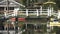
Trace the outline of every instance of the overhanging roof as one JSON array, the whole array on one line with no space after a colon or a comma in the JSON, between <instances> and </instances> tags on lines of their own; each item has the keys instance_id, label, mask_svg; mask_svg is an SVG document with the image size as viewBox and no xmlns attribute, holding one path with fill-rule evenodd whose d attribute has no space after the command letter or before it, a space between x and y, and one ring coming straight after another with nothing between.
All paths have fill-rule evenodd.
<instances>
[{"instance_id":1,"label":"overhanging roof","mask_svg":"<svg viewBox=\"0 0 60 34\"><path fill-rule=\"evenodd\" d=\"M20 6L25 7L25 6L13 0L9 0L9 6L16 7ZM7 2L8 1L4 0L0 2L0 7L6 7L8 5L6 4Z\"/></svg>"}]
</instances>

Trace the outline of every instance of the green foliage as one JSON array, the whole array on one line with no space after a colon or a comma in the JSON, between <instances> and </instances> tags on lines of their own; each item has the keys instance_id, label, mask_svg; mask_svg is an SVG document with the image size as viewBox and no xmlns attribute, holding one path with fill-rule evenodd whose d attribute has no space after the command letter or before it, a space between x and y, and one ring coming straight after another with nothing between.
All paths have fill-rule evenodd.
<instances>
[{"instance_id":1,"label":"green foliage","mask_svg":"<svg viewBox=\"0 0 60 34\"><path fill-rule=\"evenodd\" d=\"M60 0L55 0L56 4L58 7L59 10L60 8Z\"/></svg>"},{"instance_id":2,"label":"green foliage","mask_svg":"<svg viewBox=\"0 0 60 34\"><path fill-rule=\"evenodd\" d=\"M26 0L20 0L20 1L24 6L26 4Z\"/></svg>"}]
</instances>

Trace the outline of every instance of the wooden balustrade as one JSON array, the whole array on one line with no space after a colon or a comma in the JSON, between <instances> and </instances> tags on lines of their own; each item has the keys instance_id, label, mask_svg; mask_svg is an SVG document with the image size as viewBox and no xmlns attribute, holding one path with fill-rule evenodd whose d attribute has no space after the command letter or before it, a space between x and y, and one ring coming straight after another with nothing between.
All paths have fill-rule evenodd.
<instances>
[{"instance_id":1,"label":"wooden balustrade","mask_svg":"<svg viewBox=\"0 0 60 34\"><path fill-rule=\"evenodd\" d=\"M47 9L41 9L43 10L39 9L41 10L37 9L24 9L26 10L21 10L17 11L17 15L21 16L19 15L25 16L23 15L28 16L32 16L30 15L35 16L42 16L40 15L44 16L43 15L49 16L50 14L50 16L54 14L49 12L53 12L51 10ZM9 10L11 11L8 12L6 13L11 15L14 14L14 10Z\"/></svg>"}]
</instances>

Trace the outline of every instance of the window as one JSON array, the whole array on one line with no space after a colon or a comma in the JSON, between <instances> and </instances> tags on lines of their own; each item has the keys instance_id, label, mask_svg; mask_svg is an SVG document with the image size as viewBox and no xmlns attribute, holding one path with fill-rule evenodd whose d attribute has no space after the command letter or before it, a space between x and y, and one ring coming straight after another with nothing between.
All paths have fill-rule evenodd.
<instances>
[{"instance_id":1,"label":"window","mask_svg":"<svg viewBox=\"0 0 60 34\"><path fill-rule=\"evenodd\" d=\"M4 10L4 7L0 7L0 11Z\"/></svg>"},{"instance_id":2,"label":"window","mask_svg":"<svg viewBox=\"0 0 60 34\"><path fill-rule=\"evenodd\" d=\"M14 10L14 7L8 7L8 10ZM7 8L6 9L7 11Z\"/></svg>"}]
</instances>

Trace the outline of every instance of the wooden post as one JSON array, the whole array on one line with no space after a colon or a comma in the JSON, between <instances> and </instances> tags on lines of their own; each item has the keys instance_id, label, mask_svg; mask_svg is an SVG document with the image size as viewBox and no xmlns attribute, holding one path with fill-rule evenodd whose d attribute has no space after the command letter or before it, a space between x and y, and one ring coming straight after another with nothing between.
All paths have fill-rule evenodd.
<instances>
[{"instance_id":1,"label":"wooden post","mask_svg":"<svg viewBox=\"0 0 60 34\"><path fill-rule=\"evenodd\" d=\"M26 9L26 16L28 16L28 9Z\"/></svg>"},{"instance_id":2,"label":"wooden post","mask_svg":"<svg viewBox=\"0 0 60 34\"><path fill-rule=\"evenodd\" d=\"M49 6L47 11L48 13L48 17L50 15L49 11L50 13L49 8Z\"/></svg>"},{"instance_id":3,"label":"wooden post","mask_svg":"<svg viewBox=\"0 0 60 34\"><path fill-rule=\"evenodd\" d=\"M40 13L42 16L42 6L40 6Z\"/></svg>"},{"instance_id":4,"label":"wooden post","mask_svg":"<svg viewBox=\"0 0 60 34\"><path fill-rule=\"evenodd\" d=\"M36 8L37 14L38 17L39 15L38 8L37 10Z\"/></svg>"}]
</instances>

